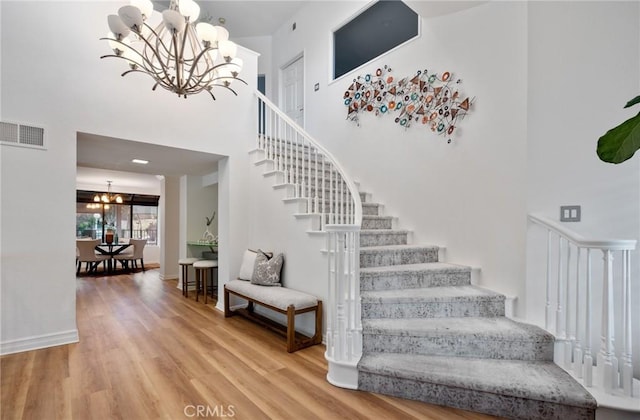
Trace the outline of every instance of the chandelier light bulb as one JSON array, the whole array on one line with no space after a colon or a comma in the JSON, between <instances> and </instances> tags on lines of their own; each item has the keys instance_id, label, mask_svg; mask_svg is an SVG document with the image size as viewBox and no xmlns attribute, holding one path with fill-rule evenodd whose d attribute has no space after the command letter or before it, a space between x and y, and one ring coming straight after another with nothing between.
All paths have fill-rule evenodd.
<instances>
[{"instance_id":1,"label":"chandelier light bulb","mask_svg":"<svg viewBox=\"0 0 640 420\"><path fill-rule=\"evenodd\" d=\"M121 7L118 11L118 15L124 24L134 32L138 33L142 30L143 24L143 19L141 10L135 6L129 5Z\"/></svg>"},{"instance_id":2,"label":"chandelier light bulb","mask_svg":"<svg viewBox=\"0 0 640 420\"><path fill-rule=\"evenodd\" d=\"M179 3L179 12L186 18L191 22L195 22L198 18L200 13L200 8L196 2L192 0L181 0Z\"/></svg>"},{"instance_id":3,"label":"chandelier light bulb","mask_svg":"<svg viewBox=\"0 0 640 420\"><path fill-rule=\"evenodd\" d=\"M232 59L234 59L237 53L237 45L231 41L228 40L224 41L219 41L218 46L220 54L228 64Z\"/></svg>"},{"instance_id":4,"label":"chandelier light bulb","mask_svg":"<svg viewBox=\"0 0 640 420\"><path fill-rule=\"evenodd\" d=\"M217 43L217 32L216 28L212 25L204 22L201 22L196 25L196 30L198 37L202 43L208 43L210 44L205 44L205 48L209 46L213 47L217 46L216 41Z\"/></svg>"},{"instance_id":5,"label":"chandelier light bulb","mask_svg":"<svg viewBox=\"0 0 640 420\"><path fill-rule=\"evenodd\" d=\"M123 38L129 36L130 30L124 23L121 18L117 15L108 15L108 25L111 31L115 36L115 38L119 40Z\"/></svg>"},{"instance_id":6,"label":"chandelier light bulb","mask_svg":"<svg viewBox=\"0 0 640 420\"><path fill-rule=\"evenodd\" d=\"M229 39L229 33L227 29L222 26L213 26L216 30L217 34L217 38L218 42L223 41L225 41Z\"/></svg>"},{"instance_id":7,"label":"chandelier light bulb","mask_svg":"<svg viewBox=\"0 0 640 420\"><path fill-rule=\"evenodd\" d=\"M143 19L143 20L147 21L151 16L154 10L153 7L153 3L149 0L131 0L131 5L137 7L141 12Z\"/></svg>"},{"instance_id":8,"label":"chandelier light bulb","mask_svg":"<svg viewBox=\"0 0 640 420\"><path fill-rule=\"evenodd\" d=\"M179 12L175 10L168 9L162 12L163 20L165 27L169 32L174 33L181 33L184 29L186 25L185 19Z\"/></svg>"}]
</instances>

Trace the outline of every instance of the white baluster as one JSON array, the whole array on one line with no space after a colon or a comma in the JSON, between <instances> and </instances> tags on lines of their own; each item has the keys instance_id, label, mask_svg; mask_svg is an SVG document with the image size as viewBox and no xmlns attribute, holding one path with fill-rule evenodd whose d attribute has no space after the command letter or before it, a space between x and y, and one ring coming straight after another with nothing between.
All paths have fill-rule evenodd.
<instances>
[{"instance_id":1,"label":"white baluster","mask_svg":"<svg viewBox=\"0 0 640 420\"><path fill-rule=\"evenodd\" d=\"M571 321L571 316L570 303L571 299L570 278L571 244L567 240L566 281L565 308L565 326L567 339L564 344L564 364L567 369L571 368L572 356L572 344L575 339L575 335L573 329L573 325Z\"/></svg>"},{"instance_id":2,"label":"white baluster","mask_svg":"<svg viewBox=\"0 0 640 420\"><path fill-rule=\"evenodd\" d=\"M307 199L308 212L311 213L313 212L313 206L312 185L313 187L312 178L312 173L311 150L311 146L309 143L307 150L307 157L308 161L307 170L307 184L308 192L307 196L308 200Z\"/></svg>"},{"instance_id":3,"label":"white baluster","mask_svg":"<svg viewBox=\"0 0 640 420\"><path fill-rule=\"evenodd\" d=\"M611 394L617 379L617 362L614 350L614 323L613 280L613 261L612 250L603 250L604 272L602 302L602 313L603 317L602 321L601 348L598 357L598 366L602 373L602 385L606 393Z\"/></svg>"},{"instance_id":4,"label":"white baluster","mask_svg":"<svg viewBox=\"0 0 640 420\"><path fill-rule=\"evenodd\" d=\"M592 286L591 265L591 249L587 249L586 283L586 288L585 292L586 298L585 329L584 369L584 383L587 387L591 387L593 384L593 359L591 349L592 312L591 290Z\"/></svg>"},{"instance_id":5,"label":"white baluster","mask_svg":"<svg viewBox=\"0 0 640 420\"><path fill-rule=\"evenodd\" d=\"M283 160L284 168L284 183L290 183L290 170L289 172L290 164L290 152L291 154L292 141L290 133L292 128L288 124L284 131L284 137L286 146L285 148Z\"/></svg>"},{"instance_id":6,"label":"white baluster","mask_svg":"<svg viewBox=\"0 0 640 420\"><path fill-rule=\"evenodd\" d=\"M623 274L622 297L623 309L622 332L623 338L621 364L621 386L625 395L629 397L633 395L633 375L632 352L631 298L631 275L630 252L626 249L623 253Z\"/></svg>"},{"instance_id":7,"label":"white baluster","mask_svg":"<svg viewBox=\"0 0 640 420\"><path fill-rule=\"evenodd\" d=\"M338 223L340 224L344 224L344 184L342 179L340 176L339 181L340 179L340 183L339 204L340 202L339 209L339 214Z\"/></svg>"},{"instance_id":8,"label":"white baluster","mask_svg":"<svg viewBox=\"0 0 640 420\"><path fill-rule=\"evenodd\" d=\"M325 166L324 155L321 155L321 184L322 192L321 205L320 214L321 212L322 227L327 222L325 219L325 209L327 202L326 196L325 173Z\"/></svg>"},{"instance_id":9,"label":"white baluster","mask_svg":"<svg viewBox=\"0 0 640 420\"><path fill-rule=\"evenodd\" d=\"M290 159L291 159L292 183L294 186L294 196L298 198L298 189L297 184L299 183L298 164L297 158L298 142L298 135L297 131L294 131L293 138L293 147Z\"/></svg>"},{"instance_id":10,"label":"white baluster","mask_svg":"<svg viewBox=\"0 0 640 420\"><path fill-rule=\"evenodd\" d=\"M335 223L334 218L334 211L335 213L334 204L334 197L333 170L333 165L330 164L329 181L329 224L331 224Z\"/></svg>"},{"instance_id":11,"label":"white baluster","mask_svg":"<svg viewBox=\"0 0 640 420\"><path fill-rule=\"evenodd\" d=\"M263 131L262 128L263 123L262 108L262 101L259 97L258 100L258 121L257 144L255 148L260 149L261 136Z\"/></svg>"},{"instance_id":12,"label":"white baluster","mask_svg":"<svg viewBox=\"0 0 640 420\"><path fill-rule=\"evenodd\" d=\"M546 287L546 294L545 317L545 328L549 331L551 331L550 317L551 305L550 291L551 287L551 230L547 229L547 259L546 264L547 264Z\"/></svg>"},{"instance_id":13,"label":"white baluster","mask_svg":"<svg viewBox=\"0 0 640 420\"><path fill-rule=\"evenodd\" d=\"M314 163L315 171L315 192L314 207L314 211L317 215L318 214L320 213L319 208L319 175L318 168L319 160L318 151L319 150L315 149L315 165Z\"/></svg>"},{"instance_id":14,"label":"white baluster","mask_svg":"<svg viewBox=\"0 0 640 420\"><path fill-rule=\"evenodd\" d=\"M563 293L564 291L562 279L562 248L563 238L559 236L558 245L558 271L557 294L556 323L556 334L559 339L565 339L565 332L563 326L563 320L564 318L562 305L564 300Z\"/></svg>"},{"instance_id":15,"label":"white baluster","mask_svg":"<svg viewBox=\"0 0 640 420\"><path fill-rule=\"evenodd\" d=\"M278 127L278 131L276 136L277 146L277 165L276 169L279 171L283 170L282 164L283 148L283 144L282 133L285 122L281 120L279 125Z\"/></svg>"},{"instance_id":16,"label":"white baluster","mask_svg":"<svg viewBox=\"0 0 640 420\"><path fill-rule=\"evenodd\" d=\"M301 192L300 196L305 198L309 197L306 195L306 189L305 191L306 186L305 179L305 169L304 148L305 146L304 137L301 137L300 157L301 161L301 173L300 178L301 188ZM307 207L307 212L309 212L309 207Z\"/></svg>"},{"instance_id":17,"label":"white baluster","mask_svg":"<svg viewBox=\"0 0 640 420\"><path fill-rule=\"evenodd\" d=\"M580 337L580 287L580 262L581 248L577 247L576 268L576 280L575 303L575 342L573 359L574 363L574 371L577 378L582 378L582 374L583 368L582 363L582 347Z\"/></svg>"}]
</instances>

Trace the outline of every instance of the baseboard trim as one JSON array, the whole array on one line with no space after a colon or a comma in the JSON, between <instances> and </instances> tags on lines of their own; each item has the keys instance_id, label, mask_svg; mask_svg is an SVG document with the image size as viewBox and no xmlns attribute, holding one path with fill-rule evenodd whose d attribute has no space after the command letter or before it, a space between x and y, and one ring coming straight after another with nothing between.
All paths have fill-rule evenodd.
<instances>
[{"instance_id":1,"label":"baseboard trim","mask_svg":"<svg viewBox=\"0 0 640 420\"><path fill-rule=\"evenodd\" d=\"M63 345L75 343L79 342L79 334L77 329L72 330L18 339L14 340L4 341L0 343L0 355L4 355L22 352Z\"/></svg>"},{"instance_id":2,"label":"baseboard trim","mask_svg":"<svg viewBox=\"0 0 640 420\"><path fill-rule=\"evenodd\" d=\"M160 281L161 279L162 281L169 280L179 280L179 278L178 274L166 274L168 275L159 274Z\"/></svg>"}]
</instances>

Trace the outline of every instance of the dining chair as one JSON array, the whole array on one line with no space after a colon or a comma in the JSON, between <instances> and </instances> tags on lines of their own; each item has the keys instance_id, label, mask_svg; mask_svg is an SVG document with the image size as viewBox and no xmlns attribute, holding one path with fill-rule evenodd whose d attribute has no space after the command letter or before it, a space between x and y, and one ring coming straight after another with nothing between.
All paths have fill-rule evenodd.
<instances>
[{"instance_id":1,"label":"dining chair","mask_svg":"<svg viewBox=\"0 0 640 420\"><path fill-rule=\"evenodd\" d=\"M114 257L116 260L120 262L123 267L129 268L129 263L131 263L131 269L137 268L137 260L140 260L142 271L145 271L143 257L143 251L147 241L146 239L130 239L128 243L132 244L133 250L132 254L119 254Z\"/></svg>"},{"instance_id":2,"label":"dining chair","mask_svg":"<svg viewBox=\"0 0 640 420\"><path fill-rule=\"evenodd\" d=\"M103 264L103 268L106 272L106 261L110 259L112 256L97 254L95 248L95 247L100 244L100 240L96 239L97 240L76 239L77 257L77 274L79 274L81 269L82 263L86 263L86 267L85 269L88 273L96 271L101 261Z\"/></svg>"}]
</instances>

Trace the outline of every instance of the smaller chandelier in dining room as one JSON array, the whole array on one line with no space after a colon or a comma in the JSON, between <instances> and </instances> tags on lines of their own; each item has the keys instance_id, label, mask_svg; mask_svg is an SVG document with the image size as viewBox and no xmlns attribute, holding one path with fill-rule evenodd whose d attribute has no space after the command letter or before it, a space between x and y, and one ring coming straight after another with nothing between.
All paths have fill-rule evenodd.
<instances>
[{"instance_id":1,"label":"smaller chandelier in dining room","mask_svg":"<svg viewBox=\"0 0 640 420\"><path fill-rule=\"evenodd\" d=\"M107 191L101 194L96 194L94 197L94 202L99 203L108 204L114 202L119 204L123 204L123 200L120 195L111 193L111 187L112 181L107 181L108 186Z\"/></svg>"},{"instance_id":2,"label":"smaller chandelier in dining room","mask_svg":"<svg viewBox=\"0 0 640 420\"><path fill-rule=\"evenodd\" d=\"M237 45L229 40L229 33L223 26L214 26L205 22L195 24L200 12L200 7L192 0L171 0L169 8L161 13L154 11L151 0L131 0L131 4L120 8L117 15L108 15L108 22L110 30L106 38L100 38L108 42L114 54L105 55L100 58L113 57L123 59L129 64L130 69L124 72L122 76L135 72L146 73L154 79L153 91L159 86L185 98L189 95L207 91L215 101L212 90L219 87L228 89L237 96L237 93L229 86L236 80L247 83L238 77L244 62L236 57Z\"/></svg>"}]
</instances>

